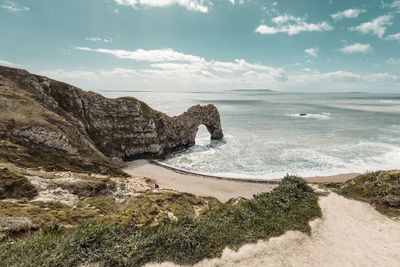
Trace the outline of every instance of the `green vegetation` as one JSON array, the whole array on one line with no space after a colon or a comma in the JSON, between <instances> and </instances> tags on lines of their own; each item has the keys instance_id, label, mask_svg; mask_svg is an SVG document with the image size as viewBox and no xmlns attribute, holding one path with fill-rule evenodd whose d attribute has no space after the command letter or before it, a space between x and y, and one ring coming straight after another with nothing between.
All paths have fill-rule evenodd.
<instances>
[{"instance_id":1,"label":"green vegetation","mask_svg":"<svg viewBox=\"0 0 400 267\"><path fill-rule=\"evenodd\" d=\"M347 197L373 204L378 211L393 218L400 218L400 171L396 170L384 171L372 172L357 176L357 177L343 184L332 184L327 186L331 188L336 192Z\"/></svg>"},{"instance_id":2,"label":"green vegetation","mask_svg":"<svg viewBox=\"0 0 400 267\"><path fill-rule=\"evenodd\" d=\"M115 182L111 181L109 178L96 178L84 177L87 179L77 179L73 182L55 182L57 185L75 195L80 196L86 196L90 197L95 196L110 194L110 192L115 190L116 186Z\"/></svg>"},{"instance_id":3,"label":"green vegetation","mask_svg":"<svg viewBox=\"0 0 400 267\"><path fill-rule=\"evenodd\" d=\"M3 216L9 219L17 221L21 218L29 218L33 229L39 227L43 228L53 225L58 225L62 227L73 227L83 223L91 223L93 224L102 223L118 225L133 225L138 226L149 225L153 225L160 221L170 218L170 217L178 219L185 218L193 218L199 215L195 213L195 208L199 207L200 213L210 209L221 203L216 200L210 201L208 199L194 196L186 193L170 192L162 192L158 193L148 192L144 192L130 198L125 203L117 203L112 196L102 195L83 198L78 201L75 206L71 207L58 202L42 202L38 201L24 202L18 202L0 201L0 217ZM10 234L13 234L31 230L25 225L20 229L14 226Z\"/></svg>"},{"instance_id":4,"label":"green vegetation","mask_svg":"<svg viewBox=\"0 0 400 267\"><path fill-rule=\"evenodd\" d=\"M309 186L301 179L297 177L285 177L280 185L271 192L258 195L251 200L243 200L235 205L230 203L222 204L203 213L199 216L193 218L193 210L189 208L186 201L175 195L163 196L164 200L154 200L152 194L146 197L155 204L156 208L161 211L167 207L166 203L170 203L169 208L176 211L183 218L177 220L163 219L157 224L146 224L140 227L129 224L102 223L82 225L72 229L64 230L54 227L40 231L28 239L5 246L0 255L0 266L73 266L81 264L98 263L102 266L140 266L149 262L157 262L170 261L180 264L193 264L205 258L219 257L225 247L236 249L245 244L283 234L286 230L297 230L310 233L309 221L321 215L317 196ZM147 211L153 214L154 210L143 204L141 211ZM198 205L204 203L197 199L191 199L191 204ZM181 208L176 208L177 203L181 203Z\"/></svg>"},{"instance_id":5,"label":"green vegetation","mask_svg":"<svg viewBox=\"0 0 400 267\"><path fill-rule=\"evenodd\" d=\"M100 222L110 224L128 225L143 226L154 225L163 220L172 219L195 218L206 211L221 206L220 202L214 198L207 197L209 198L195 196L191 194L176 192L163 191L159 193L155 192L146 192L138 195L131 198L118 209L97 220Z\"/></svg>"},{"instance_id":6,"label":"green vegetation","mask_svg":"<svg viewBox=\"0 0 400 267\"><path fill-rule=\"evenodd\" d=\"M42 126L50 129L54 129L56 124L61 129L69 127L65 118L41 105L28 91L22 90L17 84L11 83L2 87L0 91L0 98L2 105L0 105L0 162L11 163L24 168L40 168L47 171L69 171L79 173L95 173L104 174L112 176L129 176L107 158L92 157L86 153L84 157L78 156L73 156L54 150L50 151L42 150L41 147L31 147L21 144L14 144L12 139L9 135L13 129L20 129L35 126ZM53 80L51 85L60 87L68 85ZM62 101L59 103L64 103L69 101Z\"/></svg>"},{"instance_id":7,"label":"green vegetation","mask_svg":"<svg viewBox=\"0 0 400 267\"><path fill-rule=\"evenodd\" d=\"M125 178L116 178L112 179L105 176L91 175L72 173L56 173L39 171L20 168L12 164L0 164L0 232L7 232L13 236L26 232L35 231L39 228L48 227L55 224L63 228L76 226L83 223L102 223L124 225L133 225L137 226L152 225L166 219L194 218L208 210L222 204L217 199L210 197L199 197L191 194L164 190L157 192L148 191L142 192L136 192L132 195L132 191L126 189ZM31 199L39 194L37 190L26 177L31 177L40 188L41 192L46 197L37 199Z\"/></svg>"},{"instance_id":8,"label":"green vegetation","mask_svg":"<svg viewBox=\"0 0 400 267\"><path fill-rule=\"evenodd\" d=\"M12 171L7 168L0 168L0 199L13 198L26 198L30 199L37 195L37 191L35 187L29 182L27 178Z\"/></svg>"},{"instance_id":9,"label":"green vegetation","mask_svg":"<svg viewBox=\"0 0 400 267\"><path fill-rule=\"evenodd\" d=\"M46 171L70 171L76 173L95 173L118 177L128 177L129 175L124 172L119 168L110 162L97 160L93 159L89 162L85 162L79 157L66 156L63 154L35 151L29 150L19 145L14 144L7 140L0 139L0 162L7 163L12 163L23 168L29 168L42 169Z\"/></svg>"},{"instance_id":10,"label":"green vegetation","mask_svg":"<svg viewBox=\"0 0 400 267\"><path fill-rule=\"evenodd\" d=\"M70 226L85 222L100 215L97 211L90 208L74 208L55 202L41 202L19 203L3 201L0 204L0 215L5 216L10 219L29 218L32 222L35 228L48 226L54 224L58 224L64 226ZM14 232L20 232L24 230L31 230L29 229L15 229L9 234L14 234Z\"/></svg>"}]
</instances>

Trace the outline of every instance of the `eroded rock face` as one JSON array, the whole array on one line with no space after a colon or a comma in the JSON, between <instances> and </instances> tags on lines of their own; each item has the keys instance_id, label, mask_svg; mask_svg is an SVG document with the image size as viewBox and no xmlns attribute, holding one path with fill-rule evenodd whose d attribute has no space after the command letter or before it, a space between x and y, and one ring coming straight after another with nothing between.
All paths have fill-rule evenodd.
<instances>
[{"instance_id":1,"label":"eroded rock face","mask_svg":"<svg viewBox=\"0 0 400 267\"><path fill-rule=\"evenodd\" d=\"M101 173L111 170L118 170L111 158L126 160L145 157L158 158L168 153L193 146L198 128L202 124L206 126L211 135L211 139L221 139L223 135L218 111L214 105L200 106L194 106L180 116L170 117L165 114L152 109L144 103L132 97L126 97L115 99L109 99L92 92L86 92L76 87L40 76L31 74L23 70L5 67L0 67L0 148L8 153L0 153L0 159L13 162L20 165L30 158L33 165L40 165L50 161L54 166L59 162L53 158L58 156L63 165L75 167Z\"/></svg>"}]
</instances>

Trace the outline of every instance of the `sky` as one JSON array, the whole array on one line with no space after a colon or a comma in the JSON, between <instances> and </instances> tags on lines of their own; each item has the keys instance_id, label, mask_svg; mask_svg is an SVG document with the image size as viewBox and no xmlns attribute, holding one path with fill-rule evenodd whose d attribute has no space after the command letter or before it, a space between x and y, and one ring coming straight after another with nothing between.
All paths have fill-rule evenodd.
<instances>
[{"instance_id":1,"label":"sky","mask_svg":"<svg viewBox=\"0 0 400 267\"><path fill-rule=\"evenodd\" d=\"M75 85L87 90L174 90L191 91L195 90L268 89L282 91L311 92L400 92L400 0L297 0L113 0L0 0L0 64L21 68Z\"/></svg>"}]
</instances>

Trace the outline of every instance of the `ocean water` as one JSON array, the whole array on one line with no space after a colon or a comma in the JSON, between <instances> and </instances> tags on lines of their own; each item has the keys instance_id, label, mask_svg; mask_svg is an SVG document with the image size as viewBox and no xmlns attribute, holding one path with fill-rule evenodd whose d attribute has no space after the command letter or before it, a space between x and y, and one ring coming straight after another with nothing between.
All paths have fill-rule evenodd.
<instances>
[{"instance_id":1,"label":"ocean water","mask_svg":"<svg viewBox=\"0 0 400 267\"><path fill-rule=\"evenodd\" d=\"M271 179L280 178L287 174L294 174L304 176L320 176L385 169L400 168L400 94L338 93L283 93L264 90L226 90L226 91L192 92L129 91L119 92L100 92L108 97L133 96L144 101L154 108L170 115L180 114L192 105L213 103L220 111L225 138L220 141L210 141L210 135L204 127L200 127L196 140L196 145L186 151L169 156L163 162L174 167L198 173L230 177ZM299 113L308 114L300 117Z\"/></svg>"}]
</instances>

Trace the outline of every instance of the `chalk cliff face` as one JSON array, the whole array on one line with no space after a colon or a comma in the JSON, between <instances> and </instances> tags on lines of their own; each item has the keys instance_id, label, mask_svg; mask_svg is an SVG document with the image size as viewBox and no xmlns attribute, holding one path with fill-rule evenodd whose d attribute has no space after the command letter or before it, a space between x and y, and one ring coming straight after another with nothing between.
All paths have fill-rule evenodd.
<instances>
[{"instance_id":1,"label":"chalk cliff face","mask_svg":"<svg viewBox=\"0 0 400 267\"><path fill-rule=\"evenodd\" d=\"M119 168L115 165L116 159L127 160L144 157L151 158L159 158L168 153L193 146L198 128L202 124L206 126L211 135L211 139L221 139L223 135L221 127L219 112L214 105L200 106L194 106L180 116L170 117L163 113L154 110L144 103L132 97L126 97L115 99L108 99L97 93L87 92L73 86L44 77L32 74L23 70L5 67L0 67L0 160L12 162L27 167L38 167L60 169L73 169L77 171L91 171L101 173L118 172Z\"/></svg>"}]
</instances>

